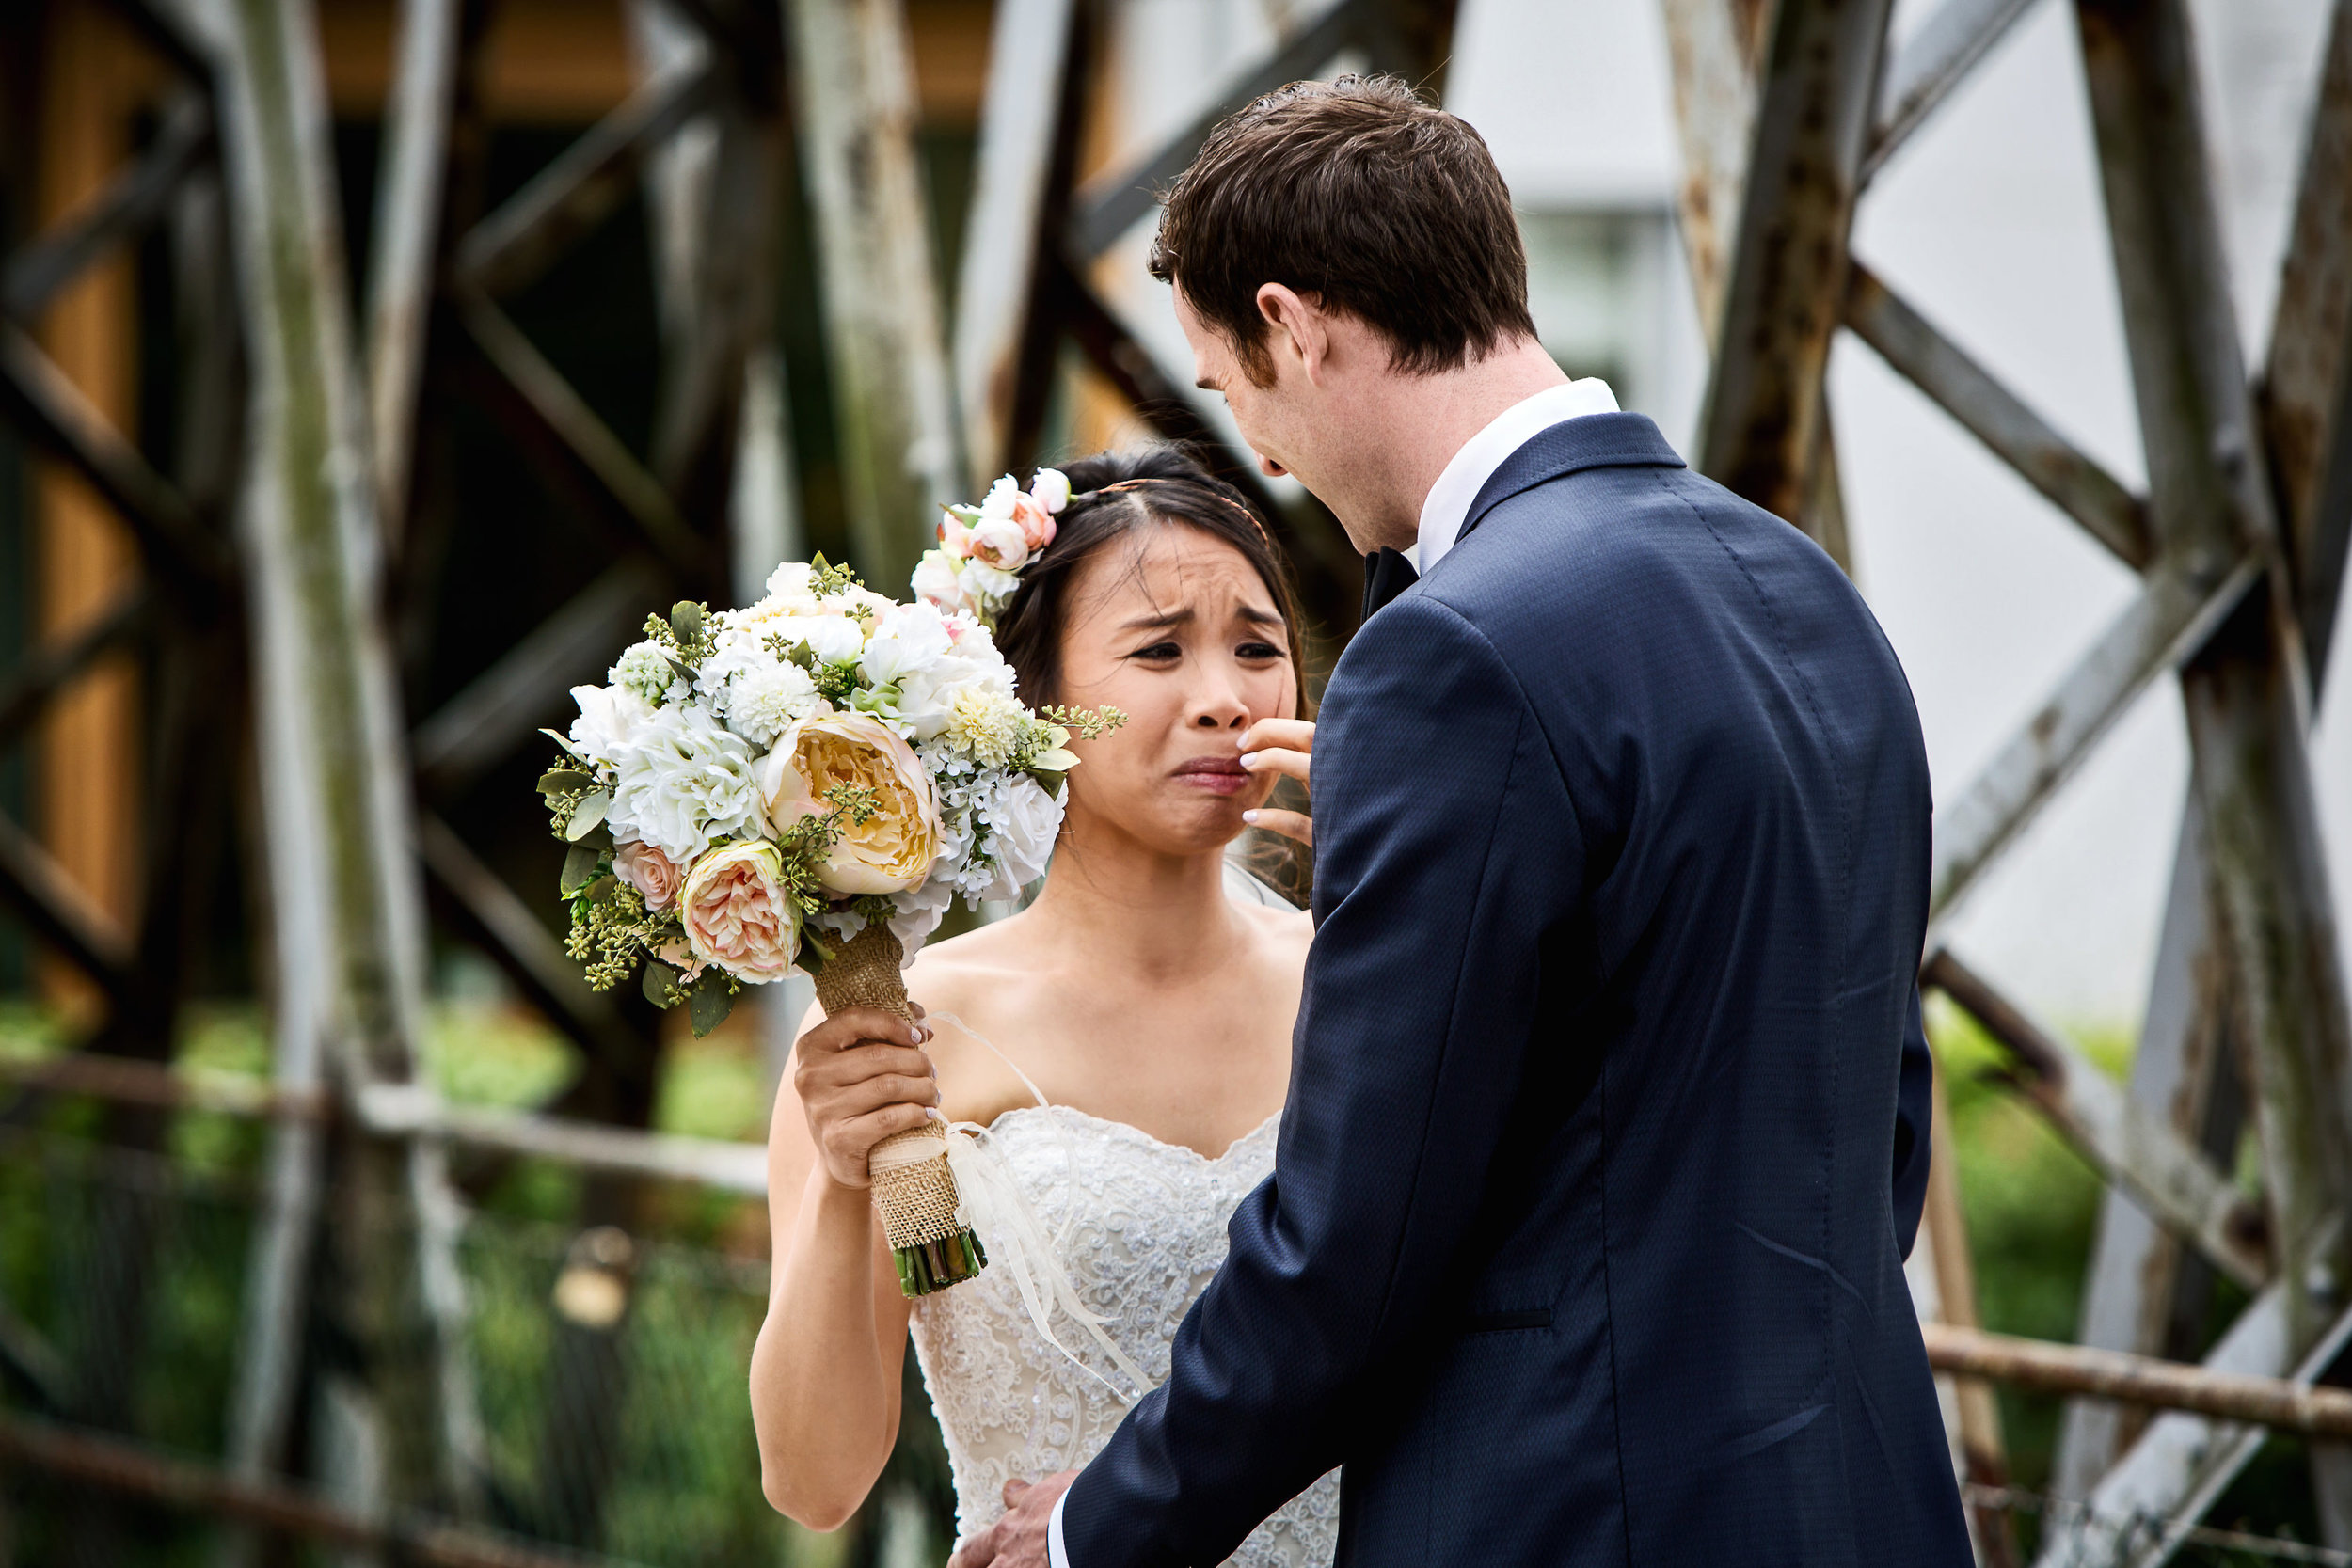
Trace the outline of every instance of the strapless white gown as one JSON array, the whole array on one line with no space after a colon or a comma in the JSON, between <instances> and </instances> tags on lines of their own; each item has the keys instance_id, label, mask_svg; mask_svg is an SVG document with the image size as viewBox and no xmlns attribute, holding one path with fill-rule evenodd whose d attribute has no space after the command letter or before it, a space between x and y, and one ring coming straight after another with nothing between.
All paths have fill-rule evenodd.
<instances>
[{"instance_id":1,"label":"strapless white gown","mask_svg":"<svg viewBox=\"0 0 2352 1568\"><path fill-rule=\"evenodd\" d=\"M1168 1376L1173 1338L1186 1311L1227 1255L1226 1226L1239 1200L1272 1171L1278 1123L1272 1118L1213 1160L1125 1125L1054 1104L1006 1112L992 1128L990 1141L1026 1196L1047 1235L1061 1238L1060 1259L1079 1297L1124 1354L1156 1382ZM911 1331L953 1469L961 1540L967 1540L1001 1516L1003 1483L1082 1466L1109 1440L1127 1406L1043 1339L1006 1271L993 1266L972 1281L915 1302ZM1228 1561L1242 1568L1326 1568L1335 1558L1340 1473L1331 1471L1262 1524ZM1125 1380L1081 1326L1054 1311L1054 1336L1101 1375L1123 1388Z\"/></svg>"}]
</instances>

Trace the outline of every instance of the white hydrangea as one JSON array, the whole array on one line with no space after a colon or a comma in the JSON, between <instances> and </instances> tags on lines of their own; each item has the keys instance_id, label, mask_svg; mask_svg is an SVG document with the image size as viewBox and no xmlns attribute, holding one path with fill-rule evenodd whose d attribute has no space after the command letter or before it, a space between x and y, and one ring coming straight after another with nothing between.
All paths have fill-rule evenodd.
<instances>
[{"instance_id":1,"label":"white hydrangea","mask_svg":"<svg viewBox=\"0 0 2352 1568\"><path fill-rule=\"evenodd\" d=\"M798 666L772 659L747 666L732 675L724 687L720 709L731 729L760 748L770 747L789 727L815 710L820 702L813 678Z\"/></svg>"},{"instance_id":2,"label":"white hydrangea","mask_svg":"<svg viewBox=\"0 0 2352 1568\"><path fill-rule=\"evenodd\" d=\"M625 650L608 673L612 686L631 691L648 703L660 703L676 679L667 650L655 641L645 640L632 644Z\"/></svg>"},{"instance_id":3,"label":"white hydrangea","mask_svg":"<svg viewBox=\"0 0 2352 1568\"><path fill-rule=\"evenodd\" d=\"M638 728L616 760L618 778L609 816L617 836L643 839L680 864L701 853L715 838L747 836L762 830L761 800L753 773L754 752L746 739L718 724L711 713L696 703L655 709Z\"/></svg>"}]
</instances>

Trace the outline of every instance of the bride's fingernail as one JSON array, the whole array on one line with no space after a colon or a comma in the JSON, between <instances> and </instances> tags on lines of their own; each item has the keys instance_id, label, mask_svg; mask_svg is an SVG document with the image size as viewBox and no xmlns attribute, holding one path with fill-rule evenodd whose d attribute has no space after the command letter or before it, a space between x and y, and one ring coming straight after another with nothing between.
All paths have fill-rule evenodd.
<instances>
[{"instance_id":1,"label":"bride's fingernail","mask_svg":"<svg viewBox=\"0 0 2352 1568\"><path fill-rule=\"evenodd\" d=\"M1246 768L1253 768L1257 765L1259 758L1259 752L1245 752L1239 759L1241 765Z\"/></svg>"},{"instance_id":2,"label":"bride's fingernail","mask_svg":"<svg viewBox=\"0 0 2352 1568\"><path fill-rule=\"evenodd\" d=\"M1242 819L1247 823L1255 824L1259 818L1260 813L1257 809L1248 809L1242 815Z\"/></svg>"}]
</instances>

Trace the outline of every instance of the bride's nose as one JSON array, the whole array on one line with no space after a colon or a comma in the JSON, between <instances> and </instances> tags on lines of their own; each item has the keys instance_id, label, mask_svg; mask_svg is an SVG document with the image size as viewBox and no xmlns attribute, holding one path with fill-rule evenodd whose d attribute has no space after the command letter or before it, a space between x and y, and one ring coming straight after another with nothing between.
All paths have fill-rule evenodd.
<instances>
[{"instance_id":1,"label":"bride's nose","mask_svg":"<svg viewBox=\"0 0 2352 1568\"><path fill-rule=\"evenodd\" d=\"M1204 682L1201 689L1195 693L1190 707L1190 721L1193 726L1207 730L1244 730L1249 722L1249 712L1238 689L1231 681L1213 678Z\"/></svg>"}]
</instances>

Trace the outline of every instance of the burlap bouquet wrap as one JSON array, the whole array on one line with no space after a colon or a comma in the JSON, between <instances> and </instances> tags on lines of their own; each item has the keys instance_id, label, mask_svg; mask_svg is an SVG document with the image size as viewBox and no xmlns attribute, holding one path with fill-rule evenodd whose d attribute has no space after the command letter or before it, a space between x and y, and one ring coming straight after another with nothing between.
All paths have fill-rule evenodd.
<instances>
[{"instance_id":1,"label":"burlap bouquet wrap","mask_svg":"<svg viewBox=\"0 0 2352 1568\"><path fill-rule=\"evenodd\" d=\"M946 1124L935 1120L883 1139L869 1154L871 1192L908 1298L930 1293L976 1276L987 1262L977 1236L959 1221L961 1197L949 1166ZM818 997L829 1017L850 1007L870 1007L914 1021L902 974L903 948L886 924L875 923L834 948L831 958L813 975Z\"/></svg>"}]
</instances>

